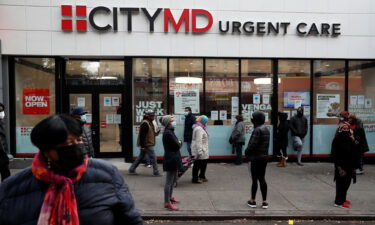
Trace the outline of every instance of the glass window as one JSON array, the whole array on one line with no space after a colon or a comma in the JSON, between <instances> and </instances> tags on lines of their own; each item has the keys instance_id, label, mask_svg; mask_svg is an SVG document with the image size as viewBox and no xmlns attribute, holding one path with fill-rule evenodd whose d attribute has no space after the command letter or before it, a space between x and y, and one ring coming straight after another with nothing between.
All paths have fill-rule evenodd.
<instances>
[{"instance_id":1,"label":"glass window","mask_svg":"<svg viewBox=\"0 0 375 225\"><path fill-rule=\"evenodd\" d=\"M120 85L124 83L124 76L125 70L124 65L124 61L108 60L70 60L66 62L66 77L65 75L67 85Z\"/></svg>"},{"instance_id":2,"label":"glass window","mask_svg":"<svg viewBox=\"0 0 375 225\"><path fill-rule=\"evenodd\" d=\"M207 115L210 119L209 121L209 125L229 125L235 123L235 115L233 114L238 114L239 78L239 61L235 59L206 59L206 105ZM233 101L236 104L232 104Z\"/></svg>"},{"instance_id":3,"label":"glass window","mask_svg":"<svg viewBox=\"0 0 375 225\"><path fill-rule=\"evenodd\" d=\"M169 100L170 110L171 114L178 114L183 115L185 107L191 107L193 114L200 114L203 109L203 59L194 59L185 58L181 59L169 59L169 86L170 102Z\"/></svg>"},{"instance_id":4,"label":"glass window","mask_svg":"<svg viewBox=\"0 0 375 225\"><path fill-rule=\"evenodd\" d=\"M297 108L302 107L304 108L304 115L307 119L309 123L310 119L310 86L311 82L310 77L310 60L279 60L278 65L278 111L283 112L288 114L288 120L297 113ZM303 151L302 153L306 155L310 153L310 130L308 127L308 132L304 140ZM289 143L288 150L290 154L296 154L293 150L292 142L292 138L289 138Z\"/></svg>"},{"instance_id":5,"label":"glass window","mask_svg":"<svg viewBox=\"0 0 375 225\"><path fill-rule=\"evenodd\" d=\"M55 60L52 58L15 58L15 69L16 115L16 150L17 154L32 153L36 153L37 149L31 144L30 135L32 128L43 119L51 115L55 114Z\"/></svg>"},{"instance_id":6,"label":"glass window","mask_svg":"<svg viewBox=\"0 0 375 225\"><path fill-rule=\"evenodd\" d=\"M243 115L246 124L251 124L251 114L256 111L263 111L266 115L266 124L271 124L271 115L272 107L271 109L272 86L272 60L241 60L241 111Z\"/></svg>"},{"instance_id":7,"label":"glass window","mask_svg":"<svg viewBox=\"0 0 375 225\"><path fill-rule=\"evenodd\" d=\"M375 152L375 88L375 61L349 61L349 95L348 99L349 105L349 112L354 114L363 122L366 133L368 143L371 153Z\"/></svg>"}]
</instances>

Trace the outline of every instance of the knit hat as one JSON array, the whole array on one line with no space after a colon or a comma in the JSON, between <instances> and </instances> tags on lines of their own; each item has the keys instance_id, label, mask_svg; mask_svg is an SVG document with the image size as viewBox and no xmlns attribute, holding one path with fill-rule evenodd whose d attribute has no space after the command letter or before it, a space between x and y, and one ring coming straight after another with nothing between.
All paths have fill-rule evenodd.
<instances>
[{"instance_id":1,"label":"knit hat","mask_svg":"<svg viewBox=\"0 0 375 225\"><path fill-rule=\"evenodd\" d=\"M204 125L206 125L208 121L208 117L204 115L200 116L196 119L196 122L198 122Z\"/></svg>"},{"instance_id":2,"label":"knit hat","mask_svg":"<svg viewBox=\"0 0 375 225\"><path fill-rule=\"evenodd\" d=\"M170 122L172 118L172 116L170 115L166 115L162 117L161 117L159 121L160 121L160 122L164 127L168 126L168 125Z\"/></svg>"}]
</instances>

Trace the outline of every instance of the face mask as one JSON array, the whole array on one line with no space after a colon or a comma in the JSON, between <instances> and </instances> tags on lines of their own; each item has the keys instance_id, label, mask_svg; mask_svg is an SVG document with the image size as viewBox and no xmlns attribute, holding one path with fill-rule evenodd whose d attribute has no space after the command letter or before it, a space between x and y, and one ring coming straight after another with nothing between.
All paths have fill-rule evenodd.
<instances>
[{"instance_id":1,"label":"face mask","mask_svg":"<svg viewBox=\"0 0 375 225\"><path fill-rule=\"evenodd\" d=\"M0 113L0 119L4 119L5 115L5 112L3 111L1 112Z\"/></svg>"},{"instance_id":2,"label":"face mask","mask_svg":"<svg viewBox=\"0 0 375 225\"><path fill-rule=\"evenodd\" d=\"M177 125L175 121L174 120L171 124L172 129L173 128L176 128Z\"/></svg>"},{"instance_id":3,"label":"face mask","mask_svg":"<svg viewBox=\"0 0 375 225\"><path fill-rule=\"evenodd\" d=\"M189 115L189 112L184 112L184 115L187 116Z\"/></svg>"},{"instance_id":4,"label":"face mask","mask_svg":"<svg viewBox=\"0 0 375 225\"><path fill-rule=\"evenodd\" d=\"M82 115L81 114L80 120L84 123L86 123L87 119L87 118L86 114Z\"/></svg>"},{"instance_id":5,"label":"face mask","mask_svg":"<svg viewBox=\"0 0 375 225\"><path fill-rule=\"evenodd\" d=\"M70 145L57 148L56 149L59 159L56 163L63 171L68 172L72 171L75 168L82 164L85 156L86 152L84 145L85 144L72 144L74 145Z\"/></svg>"}]
</instances>

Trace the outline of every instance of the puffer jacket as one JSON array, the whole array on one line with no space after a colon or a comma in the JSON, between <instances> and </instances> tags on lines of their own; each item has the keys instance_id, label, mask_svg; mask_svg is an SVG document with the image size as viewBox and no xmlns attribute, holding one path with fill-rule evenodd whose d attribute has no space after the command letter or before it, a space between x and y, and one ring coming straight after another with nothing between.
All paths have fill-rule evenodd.
<instances>
[{"instance_id":1,"label":"puffer jacket","mask_svg":"<svg viewBox=\"0 0 375 225\"><path fill-rule=\"evenodd\" d=\"M83 142L89 156L90 157L94 157L94 149L92 139L92 132L90 128L88 126L84 125L83 124L82 129L83 133L82 131Z\"/></svg>"},{"instance_id":2,"label":"puffer jacket","mask_svg":"<svg viewBox=\"0 0 375 225\"><path fill-rule=\"evenodd\" d=\"M253 131L249 141L247 149L245 151L247 158L251 160L263 158L266 159L268 155L269 144L270 134L269 130L265 125L262 125L255 127L254 131Z\"/></svg>"},{"instance_id":3,"label":"puffer jacket","mask_svg":"<svg viewBox=\"0 0 375 225\"><path fill-rule=\"evenodd\" d=\"M192 155L194 156L200 160L208 159L209 157L208 139L208 135L204 129L201 126L195 125L193 127L192 143L191 145Z\"/></svg>"},{"instance_id":4,"label":"puffer jacket","mask_svg":"<svg viewBox=\"0 0 375 225\"><path fill-rule=\"evenodd\" d=\"M245 142L245 125L243 121L238 121L235 126L231 134L231 137L233 141L233 143L240 143L244 144Z\"/></svg>"},{"instance_id":5,"label":"puffer jacket","mask_svg":"<svg viewBox=\"0 0 375 225\"><path fill-rule=\"evenodd\" d=\"M143 224L142 218L134 206L134 202L127 185L116 167L104 161L94 159L90 159L86 173L83 176L78 182L74 183L74 190L76 198L80 223L82 225L91 225L96 224L107 225L128 224L139 225ZM48 188L49 184L36 179L32 174L31 168L28 168L8 178L0 187L0 224L9 225L36 225L37 223L44 197Z\"/></svg>"}]
</instances>

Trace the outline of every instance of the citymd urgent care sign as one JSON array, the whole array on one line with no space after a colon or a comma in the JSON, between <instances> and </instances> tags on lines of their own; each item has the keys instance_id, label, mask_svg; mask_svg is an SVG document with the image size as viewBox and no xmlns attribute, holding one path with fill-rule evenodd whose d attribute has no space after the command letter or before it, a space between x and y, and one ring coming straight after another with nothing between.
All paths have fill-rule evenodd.
<instances>
[{"instance_id":1,"label":"citymd urgent care sign","mask_svg":"<svg viewBox=\"0 0 375 225\"><path fill-rule=\"evenodd\" d=\"M61 30L69 32L73 31L73 25L75 25L75 30L86 33L88 24L95 30L103 32L117 32L119 29L119 20L123 20L126 18L127 22L125 30L132 32L133 27L132 18L136 16L141 16L145 17L149 25L149 32L154 32L155 28L155 21L159 19L163 19L163 26L161 29L166 33L170 32L169 25L172 25L174 32L184 31L186 33L204 33L212 29L214 22L214 17L209 11L202 9L183 9L182 12L177 13L168 8L159 8L155 10L149 10L145 8L113 7L98 6L93 8L88 12L86 5L78 5L74 7L71 5L61 5L61 12L62 17L61 24ZM271 34L280 34L284 35L291 31L291 22L285 21L255 21L251 20L251 13L249 13L249 20L240 21L218 20L218 32L222 34L245 34L249 35L254 34L260 35ZM335 37L341 34L341 23L314 22L308 23L301 21L293 26L297 35L304 36L309 36L318 35L331 36ZM109 18L112 22L104 25L96 18L100 15ZM205 18L205 22L198 26L197 21L198 18Z\"/></svg>"},{"instance_id":2,"label":"citymd urgent care sign","mask_svg":"<svg viewBox=\"0 0 375 225\"><path fill-rule=\"evenodd\" d=\"M49 114L50 112L50 96L49 89L32 89L26 88L24 89L23 90L23 114L33 114L31 115L40 114Z\"/></svg>"}]
</instances>

